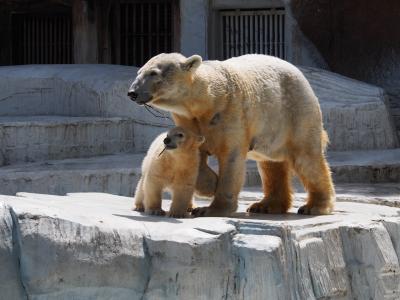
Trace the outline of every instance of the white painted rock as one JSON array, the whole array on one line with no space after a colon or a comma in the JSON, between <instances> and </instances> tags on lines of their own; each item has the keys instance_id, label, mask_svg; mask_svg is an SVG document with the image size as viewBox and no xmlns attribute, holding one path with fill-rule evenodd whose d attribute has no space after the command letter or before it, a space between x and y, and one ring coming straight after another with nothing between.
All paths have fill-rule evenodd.
<instances>
[{"instance_id":1,"label":"white painted rock","mask_svg":"<svg viewBox=\"0 0 400 300\"><path fill-rule=\"evenodd\" d=\"M6 66L0 67L0 97L1 105L0 116L43 115L120 117L129 117L141 124L136 126L135 134L146 132L143 136L143 144L147 146L149 142L145 137L149 136L153 137L162 130L158 127L172 124L171 120L156 116L131 101L127 96L127 91L137 72L137 68L133 67L98 64L94 65L46 65ZM319 69L301 66L301 70L309 81L319 99L324 117L324 123L330 137L330 149L335 151L352 150L386 149L394 148L399 145L390 114L386 106L387 98L383 89L333 73Z\"/></svg>"},{"instance_id":2,"label":"white painted rock","mask_svg":"<svg viewBox=\"0 0 400 300\"><path fill-rule=\"evenodd\" d=\"M0 261L2 266L8 262L7 268L0 268L0 288L2 295L10 295L9 299L63 299L295 299L400 299L400 273L398 257L400 253L400 209L381 205L351 202L338 202L334 214L327 216L301 216L293 213L301 203L296 201L292 213L284 215L248 215L243 212L249 203L263 196L258 191L242 193L239 211L231 218L174 219L163 217L150 217L131 211L132 199L104 194L71 194L67 196L56 196L22 193L17 196L0 196Z\"/></svg>"},{"instance_id":3,"label":"white painted rock","mask_svg":"<svg viewBox=\"0 0 400 300\"><path fill-rule=\"evenodd\" d=\"M384 90L376 86L359 81L334 73L320 69L308 67L301 67L300 69L304 74L310 83L319 100L323 114L324 124L330 139L329 149L334 151L384 149L397 148L399 144L393 121L388 109L388 98Z\"/></svg>"}]
</instances>

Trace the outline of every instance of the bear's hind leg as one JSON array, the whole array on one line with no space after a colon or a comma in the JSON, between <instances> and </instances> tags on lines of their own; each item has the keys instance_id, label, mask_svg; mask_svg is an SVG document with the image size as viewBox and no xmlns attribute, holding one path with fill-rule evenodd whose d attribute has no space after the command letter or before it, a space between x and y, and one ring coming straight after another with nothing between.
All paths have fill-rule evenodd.
<instances>
[{"instance_id":1,"label":"bear's hind leg","mask_svg":"<svg viewBox=\"0 0 400 300\"><path fill-rule=\"evenodd\" d=\"M252 204L247 210L248 212L255 213L286 213L291 206L292 202L291 178L290 174L289 165L287 162L281 162L263 161L257 163L258 170L261 177L264 194L264 198L262 201Z\"/></svg>"},{"instance_id":2,"label":"bear's hind leg","mask_svg":"<svg viewBox=\"0 0 400 300\"><path fill-rule=\"evenodd\" d=\"M329 214L332 212L335 200L335 194L329 166L322 153L316 157L311 157L307 154L296 157L294 164L294 168L301 180L308 194L307 203L298 209L298 214L304 214L318 215L321 214Z\"/></svg>"},{"instance_id":3,"label":"bear's hind leg","mask_svg":"<svg viewBox=\"0 0 400 300\"><path fill-rule=\"evenodd\" d=\"M195 194L200 197L207 197L209 198L214 196L216 191L217 186L218 178L217 174L208 166L208 156L205 152L201 152L201 157L198 176L197 178Z\"/></svg>"}]
</instances>

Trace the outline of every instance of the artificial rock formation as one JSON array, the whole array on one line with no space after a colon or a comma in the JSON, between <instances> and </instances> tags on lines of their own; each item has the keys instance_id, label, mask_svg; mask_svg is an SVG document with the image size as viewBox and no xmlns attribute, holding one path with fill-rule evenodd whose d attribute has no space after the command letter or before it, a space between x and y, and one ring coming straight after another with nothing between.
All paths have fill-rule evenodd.
<instances>
[{"instance_id":1,"label":"artificial rock formation","mask_svg":"<svg viewBox=\"0 0 400 300\"><path fill-rule=\"evenodd\" d=\"M369 198L365 195L363 203L357 203L358 196L339 198L334 215L325 216L300 216L294 213L283 215L248 215L242 212L250 203L263 195L257 190L241 193L239 212L231 218L176 219L163 217L150 217L131 211L132 199L104 194L73 194L61 196L22 193L17 196L0 196L0 261L8 266L0 269L0 289L7 299L148 299L350 299L398 299L400 295L400 271L398 258L400 254L400 208L367 203ZM301 203L296 201L294 211ZM304 194L297 194L298 201Z\"/></svg>"}]
</instances>

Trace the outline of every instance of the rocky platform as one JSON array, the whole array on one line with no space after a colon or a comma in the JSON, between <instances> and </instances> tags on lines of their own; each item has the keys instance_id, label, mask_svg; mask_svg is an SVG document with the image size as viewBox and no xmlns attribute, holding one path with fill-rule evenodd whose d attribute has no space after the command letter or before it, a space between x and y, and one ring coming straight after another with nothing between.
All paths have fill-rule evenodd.
<instances>
[{"instance_id":1,"label":"rocky platform","mask_svg":"<svg viewBox=\"0 0 400 300\"><path fill-rule=\"evenodd\" d=\"M107 194L91 193L70 194L61 196L21 193L16 196L0 196L0 299L285 299L400 299L400 209L384 205L400 201L400 193L396 185L386 185L372 193L370 189L345 188L347 194L338 194L338 201L334 214L327 216L301 216L294 213L305 194L297 194L293 209L287 215L249 215L243 212L249 204L262 196L259 190L249 190L241 194L239 212L229 218L177 219L147 216L131 211L132 199ZM377 195L391 201L387 203L376 201Z\"/></svg>"}]
</instances>

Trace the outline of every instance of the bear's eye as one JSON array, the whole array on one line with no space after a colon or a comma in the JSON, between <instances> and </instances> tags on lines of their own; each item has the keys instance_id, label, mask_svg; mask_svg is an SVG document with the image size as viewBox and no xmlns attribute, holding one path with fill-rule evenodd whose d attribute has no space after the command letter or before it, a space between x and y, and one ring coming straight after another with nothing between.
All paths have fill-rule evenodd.
<instances>
[{"instance_id":1,"label":"bear's eye","mask_svg":"<svg viewBox=\"0 0 400 300\"><path fill-rule=\"evenodd\" d=\"M181 133L179 133L176 135L180 138L183 138L185 136Z\"/></svg>"},{"instance_id":2,"label":"bear's eye","mask_svg":"<svg viewBox=\"0 0 400 300\"><path fill-rule=\"evenodd\" d=\"M151 71L149 74L149 76L151 76L153 77L159 74L155 71Z\"/></svg>"}]
</instances>

